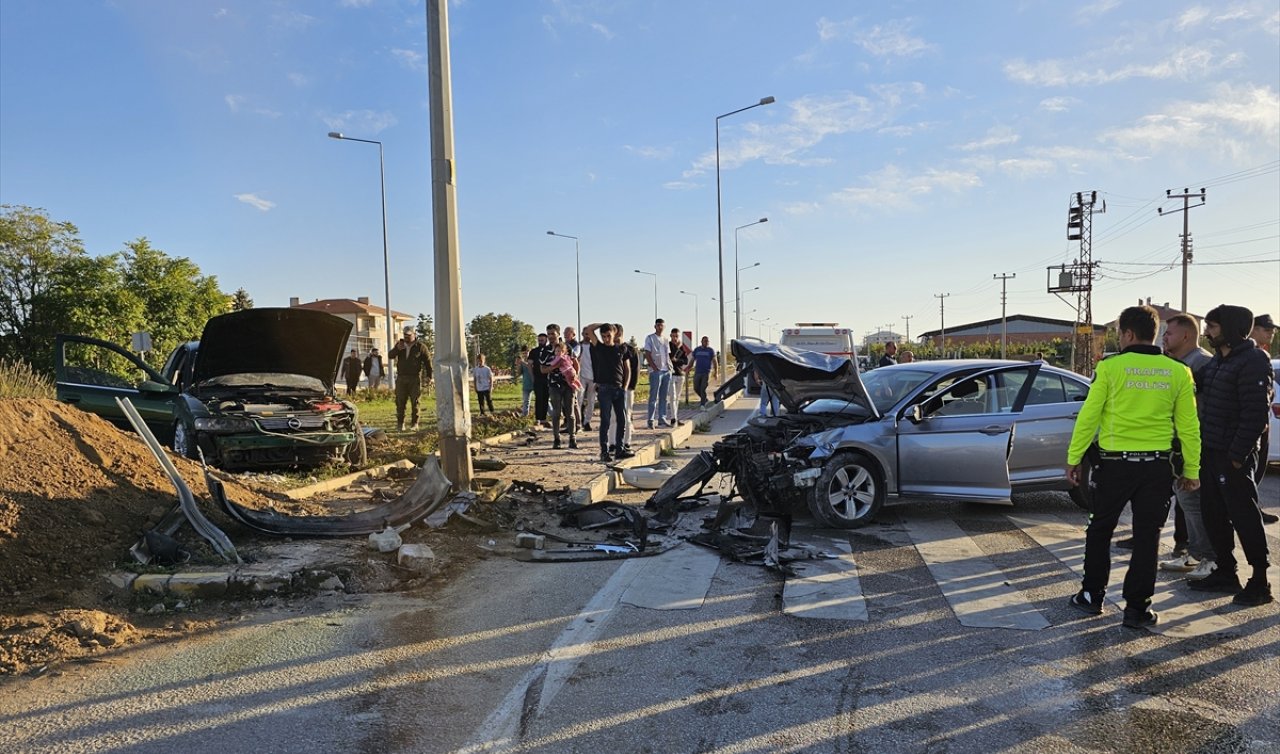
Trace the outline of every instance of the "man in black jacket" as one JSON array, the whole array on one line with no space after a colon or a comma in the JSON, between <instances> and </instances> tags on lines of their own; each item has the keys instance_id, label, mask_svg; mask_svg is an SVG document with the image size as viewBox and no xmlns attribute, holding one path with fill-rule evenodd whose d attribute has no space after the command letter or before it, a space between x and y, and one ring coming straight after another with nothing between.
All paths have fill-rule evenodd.
<instances>
[{"instance_id":1,"label":"man in black jacket","mask_svg":"<svg viewBox=\"0 0 1280 754\"><path fill-rule=\"evenodd\" d=\"M1206 578L1190 583L1190 588L1205 591L1235 593L1233 603L1247 606L1263 605L1274 600L1267 578L1269 554L1258 501L1258 490L1253 474L1258 459L1259 439L1267 425L1273 372L1269 357L1248 336L1253 323L1253 314L1243 306L1219 305L1205 316L1205 333L1216 353L1197 375L1202 445L1201 486L1203 520L1216 556L1216 570ZM1245 587L1241 590L1234 553L1234 539L1237 534L1252 574Z\"/></svg>"},{"instance_id":2,"label":"man in black jacket","mask_svg":"<svg viewBox=\"0 0 1280 754\"><path fill-rule=\"evenodd\" d=\"M404 431L405 410L407 403L411 404L411 431L419 431L419 401L422 388L424 384L430 383L433 373L430 354L423 343L417 339L416 329L412 326L404 326L404 337L395 344L390 355L394 361L396 370L395 395L397 431Z\"/></svg>"}]
</instances>

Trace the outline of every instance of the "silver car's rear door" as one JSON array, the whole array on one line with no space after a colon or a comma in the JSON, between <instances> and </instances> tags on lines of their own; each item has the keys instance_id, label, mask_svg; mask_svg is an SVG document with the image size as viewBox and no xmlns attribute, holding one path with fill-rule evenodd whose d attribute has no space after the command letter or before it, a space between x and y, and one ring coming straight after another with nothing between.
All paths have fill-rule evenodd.
<instances>
[{"instance_id":1,"label":"silver car's rear door","mask_svg":"<svg viewBox=\"0 0 1280 754\"><path fill-rule=\"evenodd\" d=\"M986 502L1008 502L1011 490L1008 461L1017 413L1026 397L1025 389L1011 396L1000 393L994 375L1009 371L1038 371L1038 364L1004 366L964 376L918 405L920 421L911 421L916 406L908 407L897 419L897 438L899 491L902 495L935 497Z\"/></svg>"}]
</instances>

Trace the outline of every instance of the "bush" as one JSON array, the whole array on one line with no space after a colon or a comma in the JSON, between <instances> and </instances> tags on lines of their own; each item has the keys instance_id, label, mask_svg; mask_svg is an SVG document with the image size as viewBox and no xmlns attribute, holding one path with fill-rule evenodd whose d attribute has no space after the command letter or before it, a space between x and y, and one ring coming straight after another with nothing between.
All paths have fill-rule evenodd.
<instances>
[{"instance_id":1,"label":"bush","mask_svg":"<svg viewBox=\"0 0 1280 754\"><path fill-rule=\"evenodd\" d=\"M56 396L53 382L48 378L36 372L25 361L0 358L0 399L29 398L43 398L52 399Z\"/></svg>"}]
</instances>

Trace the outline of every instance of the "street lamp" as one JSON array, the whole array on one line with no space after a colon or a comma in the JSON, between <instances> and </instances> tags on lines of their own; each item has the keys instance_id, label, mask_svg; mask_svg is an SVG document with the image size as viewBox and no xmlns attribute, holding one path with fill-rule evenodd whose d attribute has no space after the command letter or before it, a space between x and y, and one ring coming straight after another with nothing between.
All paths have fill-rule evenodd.
<instances>
[{"instance_id":1,"label":"street lamp","mask_svg":"<svg viewBox=\"0 0 1280 754\"><path fill-rule=\"evenodd\" d=\"M720 371L722 375L727 374L727 362L725 351L727 346L726 335L724 301L723 246L719 135L719 122L723 118L760 106L774 103L776 99L772 96L768 96L761 99L755 104L720 115L715 118L716 189L717 207L717 235L718 257L719 299L719 316L720 322L719 329Z\"/></svg>"},{"instance_id":2,"label":"street lamp","mask_svg":"<svg viewBox=\"0 0 1280 754\"><path fill-rule=\"evenodd\" d=\"M740 268L738 266L739 261L738 256L738 232L743 229L759 224L768 222L768 217L763 217L758 220L735 228L734 260L735 274L734 284L735 288L735 301L736 303L740 295L739 278L739 273L744 270L753 267L759 266L760 262ZM735 337L741 337L742 322L740 315L735 318Z\"/></svg>"},{"instance_id":3,"label":"street lamp","mask_svg":"<svg viewBox=\"0 0 1280 754\"><path fill-rule=\"evenodd\" d=\"M386 317L386 330L387 340L385 353L387 360L386 370L389 385L394 385L394 376L391 372L391 355L393 340L393 315L390 302L389 281L389 261L387 235L385 172L382 142L345 136L339 132L328 132L328 138L374 144L378 146L379 154L382 218L382 229L384 268L384 286Z\"/></svg>"},{"instance_id":4,"label":"street lamp","mask_svg":"<svg viewBox=\"0 0 1280 754\"><path fill-rule=\"evenodd\" d=\"M655 323L658 316L658 278L657 273L643 271L638 269L637 269L633 271L640 274L652 276L654 280L654 311Z\"/></svg>"},{"instance_id":5,"label":"street lamp","mask_svg":"<svg viewBox=\"0 0 1280 754\"><path fill-rule=\"evenodd\" d=\"M698 307L698 295L697 293L681 290L680 293L686 295L694 296L695 306L695 334L694 339L697 343L701 335L700 331Z\"/></svg>"},{"instance_id":6,"label":"street lamp","mask_svg":"<svg viewBox=\"0 0 1280 754\"><path fill-rule=\"evenodd\" d=\"M742 315L756 310L743 311L743 305L742 298L747 293L748 293L760 290L760 286L756 286L745 291L741 291L738 295L735 305L736 318L739 323L742 319Z\"/></svg>"},{"instance_id":7,"label":"street lamp","mask_svg":"<svg viewBox=\"0 0 1280 754\"><path fill-rule=\"evenodd\" d=\"M575 269L577 292L577 332L581 338L581 298L580 275L580 261L579 240L576 236L561 234L548 230L547 235L575 240Z\"/></svg>"}]
</instances>

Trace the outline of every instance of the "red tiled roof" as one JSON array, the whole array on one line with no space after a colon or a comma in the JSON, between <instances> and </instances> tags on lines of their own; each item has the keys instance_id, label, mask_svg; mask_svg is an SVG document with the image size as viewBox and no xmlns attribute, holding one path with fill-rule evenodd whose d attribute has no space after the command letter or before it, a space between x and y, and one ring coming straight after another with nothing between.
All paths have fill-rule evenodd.
<instances>
[{"instance_id":1,"label":"red tiled roof","mask_svg":"<svg viewBox=\"0 0 1280 754\"><path fill-rule=\"evenodd\" d=\"M334 299L323 299L299 304L290 308L296 308L323 311L337 315L346 314L359 314L384 315L387 310L383 307L362 303L353 299L338 298ZM414 320L416 316L406 313L393 310L393 316L398 319Z\"/></svg>"}]
</instances>

